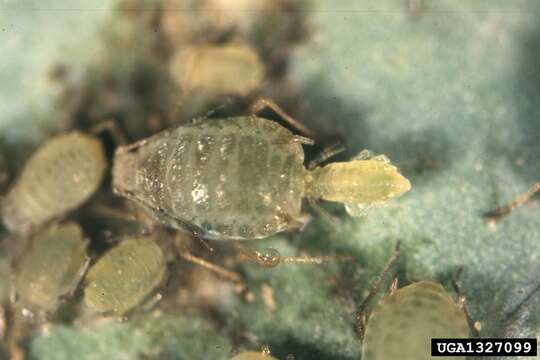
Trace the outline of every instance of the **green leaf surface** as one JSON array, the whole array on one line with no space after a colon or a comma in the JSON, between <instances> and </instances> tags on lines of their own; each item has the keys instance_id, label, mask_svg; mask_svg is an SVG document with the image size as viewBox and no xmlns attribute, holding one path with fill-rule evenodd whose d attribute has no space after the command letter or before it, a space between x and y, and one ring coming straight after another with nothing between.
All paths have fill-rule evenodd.
<instances>
[{"instance_id":1,"label":"green leaf surface","mask_svg":"<svg viewBox=\"0 0 540 360\"><path fill-rule=\"evenodd\" d=\"M32 343L30 350L30 358L46 360L79 359L83 360L98 359L135 359L139 358L158 359L207 359L226 360L231 347L228 341L223 335L216 332L212 325L207 321L198 317L177 316L155 313L136 317L126 322L103 320L94 324L88 324L83 328L77 328L58 325L49 329L47 334L38 337Z\"/></svg>"}]
</instances>

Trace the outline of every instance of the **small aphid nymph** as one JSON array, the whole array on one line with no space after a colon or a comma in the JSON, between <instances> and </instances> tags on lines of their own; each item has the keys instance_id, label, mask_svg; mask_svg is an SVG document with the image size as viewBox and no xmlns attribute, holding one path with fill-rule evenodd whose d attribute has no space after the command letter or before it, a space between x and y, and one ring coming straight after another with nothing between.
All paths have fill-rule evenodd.
<instances>
[{"instance_id":1,"label":"small aphid nymph","mask_svg":"<svg viewBox=\"0 0 540 360\"><path fill-rule=\"evenodd\" d=\"M414 360L426 360L431 359L431 338L468 338L470 333L467 317L463 308L454 302L450 296L440 284L429 281L422 281L402 288L388 295L380 301L373 311L368 320L362 348L362 360L386 360L391 359ZM448 357L448 359L460 360L460 357Z\"/></svg>"},{"instance_id":2,"label":"small aphid nymph","mask_svg":"<svg viewBox=\"0 0 540 360\"><path fill-rule=\"evenodd\" d=\"M133 308L147 297L162 281L166 273L166 263L164 255L161 249L151 238L143 237L125 239L100 258L89 270L85 280L84 299L88 308L97 313L106 313L116 315L122 315Z\"/></svg>"},{"instance_id":3,"label":"small aphid nymph","mask_svg":"<svg viewBox=\"0 0 540 360\"><path fill-rule=\"evenodd\" d=\"M298 136L276 122L254 116L212 119L168 130L134 144L118 148L115 154L113 169L113 188L116 193L136 201L164 224L179 229L187 230L207 239L249 239L262 238L292 228L298 228L302 222L301 205L304 197L312 201L320 200L344 202L350 215L361 215L366 208L377 206L410 190L410 182L383 156L368 157L365 151L349 162L332 163L323 167L305 168L302 144L310 143L309 139Z\"/></svg>"},{"instance_id":4,"label":"small aphid nymph","mask_svg":"<svg viewBox=\"0 0 540 360\"><path fill-rule=\"evenodd\" d=\"M195 47L183 47L173 57L169 66L171 75L183 91L189 94L199 92L210 98L219 96L230 95L244 96L261 85L264 75L264 67L260 58L254 49L245 44L238 43L217 46L207 45Z\"/></svg>"},{"instance_id":5,"label":"small aphid nymph","mask_svg":"<svg viewBox=\"0 0 540 360\"><path fill-rule=\"evenodd\" d=\"M306 174L306 197L344 203L347 211L352 216L362 215L365 209L382 205L390 199L401 195L410 190L411 186L409 180L399 173L396 167L392 165L386 157L380 156L364 159L361 155L367 154L363 152L348 162L331 163L323 167L316 168Z\"/></svg>"},{"instance_id":6,"label":"small aphid nymph","mask_svg":"<svg viewBox=\"0 0 540 360\"><path fill-rule=\"evenodd\" d=\"M14 273L14 285L17 296L18 302L22 307L34 312L49 312L55 309L61 297L73 292L87 269L89 261L87 254L87 246L88 242L84 239L81 228L75 223L67 223L60 225L54 224L32 237L29 248L15 266Z\"/></svg>"},{"instance_id":7,"label":"small aphid nymph","mask_svg":"<svg viewBox=\"0 0 540 360\"><path fill-rule=\"evenodd\" d=\"M10 231L20 233L26 233L78 207L90 197L100 185L107 165L104 150L100 141L95 137L78 132L72 132L54 138L41 147L30 159L26 164L19 179L8 193L2 204L2 212L3 222Z\"/></svg>"}]
</instances>

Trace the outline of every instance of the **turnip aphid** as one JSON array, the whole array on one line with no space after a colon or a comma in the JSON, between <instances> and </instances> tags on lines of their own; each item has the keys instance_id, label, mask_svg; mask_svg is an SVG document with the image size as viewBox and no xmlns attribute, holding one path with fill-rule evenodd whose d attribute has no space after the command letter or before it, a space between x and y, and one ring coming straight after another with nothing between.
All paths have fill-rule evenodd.
<instances>
[{"instance_id":1,"label":"turnip aphid","mask_svg":"<svg viewBox=\"0 0 540 360\"><path fill-rule=\"evenodd\" d=\"M88 308L99 313L108 313L116 315L121 315L132 309L149 295L162 281L166 273L166 261L162 250L151 238L145 237L125 239L102 256L89 270L85 280L84 301Z\"/></svg>"},{"instance_id":2,"label":"turnip aphid","mask_svg":"<svg viewBox=\"0 0 540 360\"><path fill-rule=\"evenodd\" d=\"M113 186L116 193L136 201L167 226L190 231L201 237L212 239L246 239L263 238L284 230L296 227L301 223L301 204L304 197L345 203L350 215L360 215L362 208L380 204L409 190L410 182L384 157L380 156L369 159L356 159L346 162L338 162L308 170L304 166L304 152L302 146L306 139L295 135L278 123L255 116L245 116L221 119L212 119L171 129L128 146L119 147L115 153L113 169Z\"/></svg>"},{"instance_id":3,"label":"turnip aphid","mask_svg":"<svg viewBox=\"0 0 540 360\"><path fill-rule=\"evenodd\" d=\"M169 66L171 75L185 93L200 93L211 99L225 95L233 95L244 96L260 86L264 75L264 67L257 53L249 46L239 43L234 43L225 45L204 45L181 48L173 57Z\"/></svg>"},{"instance_id":4,"label":"turnip aphid","mask_svg":"<svg viewBox=\"0 0 540 360\"><path fill-rule=\"evenodd\" d=\"M80 281L86 270L89 262L87 255L87 242L84 238L81 228L75 223L67 223L60 225L54 224L38 233L32 237L28 248L16 265L14 271L14 285L18 301L22 307L34 312L49 312L55 309L61 297L72 293Z\"/></svg>"},{"instance_id":5,"label":"turnip aphid","mask_svg":"<svg viewBox=\"0 0 540 360\"><path fill-rule=\"evenodd\" d=\"M106 168L106 160L103 147L99 140L95 137L77 132L71 132L54 138L41 147L30 159L26 164L20 177L7 195L2 205L2 215L4 224L11 232L26 233L78 207L90 197L100 185Z\"/></svg>"},{"instance_id":6,"label":"turnip aphid","mask_svg":"<svg viewBox=\"0 0 540 360\"><path fill-rule=\"evenodd\" d=\"M362 350L362 360L386 360L390 359L413 360L431 359L431 338L469 338L469 327L466 314L461 306L456 304L440 284L428 281L422 281L402 288L383 298L375 308L368 320ZM460 360L460 357L448 357L448 359Z\"/></svg>"}]
</instances>

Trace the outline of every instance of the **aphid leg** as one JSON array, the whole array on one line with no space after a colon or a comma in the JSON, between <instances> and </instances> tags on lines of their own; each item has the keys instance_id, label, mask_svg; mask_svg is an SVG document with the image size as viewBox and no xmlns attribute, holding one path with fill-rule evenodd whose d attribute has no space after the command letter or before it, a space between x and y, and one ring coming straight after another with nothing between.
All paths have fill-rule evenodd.
<instances>
[{"instance_id":1,"label":"aphid leg","mask_svg":"<svg viewBox=\"0 0 540 360\"><path fill-rule=\"evenodd\" d=\"M25 337L24 333L28 330L20 313L20 309L12 308L9 312L8 327L9 325L6 341L9 355L11 360L25 360L25 352L23 346L19 343Z\"/></svg>"},{"instance_id":2,"label":"aphid leg","mask_svg":"<svg viewBox=\"0 0 540 360\"><path fill-rule=\"evenodd\" d=\"M207 241L202 238L198 236L195 236L195 237L209 252L213 252L214 250L214 248L210 246L210 245Z\"/></svg>"},{"instance_id":3,"label":"aphid leg","mask_svg":"<svg viewBox=\"0 0 540 360\"><path fill-rule=\"evenodd\" d=\"M513 201L485 214L484 215L490 223L494 224L498 222L501 218L507 215L516 208L522 205L532 198L540 189L540 180L534 184L526 191L520 195Z\"/></svg>"},{"instance_id":4,"label":"aphid leg","mask_svg":"<svg viewBox=\"0 0 540 360\"><path fill-rule=\"evenodd\" d=\"M316 142L312 139L298 135L295 135L294 138L294 142L299 143L305 145L314 145L315 143Z\"/></svg>"},{"instance_id":5,"label":"aphid leg","mask_svg":"<svg viewBox=\"0 0 540 360\"><path fill-rule=\"evenodd\" d=\"M269 108L284 119L288 123L292 126L298 131L309 138L314 138L314 132L297 120L284 111L279 105L272 100L264 97L260 97L251 104L250 109L251 113L255 114L266 108Z\"/></svg>"},{"instance_id":6,"label":"aphid leg","mask_svg":"<svg viewBox=\"0 0 540 360\"><path fill-rule=\"evenodd\" d=\"M367 149L363 149L363 150L353 157L353 159L358 160L367 160L373 157L374 155L374 154L371 150Z\"/></svg>"},{"instance_id":7,"label":"aphid leg","mask_svg":"<svg viewBox=\"0 0 540 360\"><path fill-rule=\"evenodd\" d=\"M116 143L116 145L124 145L128 143L127 137L125 135L115 122L114 120L106 120L94 126L89 131L94 134L98 134L106 131L110 134Z\"/></svg>"},{"instance_id":8,"label":"aphid leg","mask_svg":"<svg viewBox=\"0 0 540 360\"><path fill-rule=\"evenodd\" d=\"M321 206L319 204L316 199L312 198L307 198L308 203L311 207L315 211L324 219L328 221L330 223L334 225L340 225L340 220Z\"/></svg>"},{"instance_id":9,"label":"aphid leg","mask_svg":"<svg viewBox=\"0 0 540 360\"><path fill-rule=\"evenodd\" d=\"M397 276L394 276L389 290L389 294L392 295L397 291L398 285L398 280Z\"/></svg>"},{"instance_id":10,"label":"aphid leg","mask_svg":"<svg viewBox=\"0 0 540 360\"><path fill-rule=\"evenodd\" d=\"M343 143L339 142L336 143L331 145L325 148L318 154L316 158L312 160L309 164L308 169L311 170L319 166L327 160L332 157L345 151L345 147L344 147Z\"/></svg>"},{"instance_id":11,"label":"aphid leg","mask_svg":"<svg viewBox=\"0 0 540 360\"><path fill-rule=\"evenodd\" d=\"M382 162L388 164L392 163L391 162L390 160L386 155L382 154L376 155L373 151L366 149L363 150L353 157L353 160L372 160Z\"/></svg>"},{"instance_id":12,"label":"aphid leg","mask_svg":"<svg viewBox=\"0 0 540 360\"><path fill-rule=\"evenodd\" d=\"M152 296L148 299L142 304L142 310L145 312L147 312L154 308L158 303L162 300L163 296L161 293L156 293L156 294Z\"/></svg>"},{"instance_id":13,"label":"aphid leg","mask_svg":"<svg viewBox=\"0 0 540 360\"><path fill-rule=\"evenodd\" d=\"M5 340L6 330L6 312L4 308L5 307L0 307L0 342L2 342Z\"/></svg>"},{"instance_id":14,"label":"aphid leg","mask_svg":"<svg viewBox=\"0 0 540 360\"><path fill-rule=\"evenodd\" d=\"M194 239L193 237L186 238L184 233L178 232L175 237L176 249L176 253L180 258L203 267L217 274L222 277L227 279L237 284L241 290L248 288L242 277L237 273L206 260L195 255L191 252L191 246ZM195 237L197 240L202 241L201 237ZM202 242L207 246L206 242ZM214 250L210 248L212 252Z\"/></svg>"},{"instance_id":15,"label":"aphid leg","mask_svg":"<svg viewBox=\"0 0 540 360\"><path fill-rule=\"evenodd\" d=\"M203 267L208 270L213 272L220 276L229 280L239 285L240 288L243 289L248 288L242 277L237 273L233 271L220 266L210 262L202 258L196 256L188 252L179 252L180 257L185 260Z\"/></svg>"},{"instance_id":16,"label":"aphid leg","mask_svg":"<svg viewBox=\"0 0 540 360\"><path fill-rule=\"evenodd\" d=\"M377 294L380 290L382 286L387 275L398 259L400 255L400 242L398 241L395 248L394 252L385 265L382 271L378 276L373 285L371 290L361 303L358 312L356 313L357 329L358 335L360 340L362 341L365 333L367 318L367 309L371 301ZM397 281L396 284L397 287Z\"/></svg>"},{"instance_id":17,"label":"aphid leg","mask_svg":"<svg viewBox=\"0 0 540 360\"><path fill-rule=\"evenodd\" d=\"M99 204L91 208L92 212L104 217L128 222L139 221L139 220L136 216L132 214L110 206Z\"/></svg>"},{"instance_id":18,"label":"aphid leg","mask_svg":"<svg viewBox=\"0 0 540 360\"><path fill-rule=\"evenodd\" d=\"M459 279L463 270L463 267L460 267L457 271L452 280L452 285L458 297L458 306L462 309L465 314L467 321L472 332L474 338L479 337L479 332L477 323L471 318L470 313L467 307L466 302L466 298L463 290L459 282Z\"/></svg>"},{"instance_id":19,"label":"aphid leg","mask_svg":"<svg viewBox=\"0 0 540 360\"><path fill-rule=\"evenodd\" d=\"M266 357L266 356L270 356L271 354L270 348L269 345L265 344L264 343L261 347L261 351L262 355Z\"/></svg>"},{"instance_id":20,"label":"aphid leg","mask_svg":"<svg viewBox=\"0 0 540 360\"><path fill-rule=\"evenodd\" d=\"M302 232L305 227L311 220L312 216L306 213L302 213L298 218L292 219L289 221L290 225L288 229L289 231L298 232Z\"/></svg>"}]
</instances>

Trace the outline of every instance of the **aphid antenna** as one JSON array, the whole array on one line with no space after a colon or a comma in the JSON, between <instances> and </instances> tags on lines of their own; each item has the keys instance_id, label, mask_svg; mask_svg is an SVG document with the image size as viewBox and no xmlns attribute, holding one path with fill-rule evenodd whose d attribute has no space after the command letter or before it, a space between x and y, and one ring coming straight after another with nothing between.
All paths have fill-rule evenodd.
<instances>
[{"instance_id":1,"label":"aphid antenna","mask_svg":"<svg viewBox=\"0 0 540 360\"><path fill-rule=\"evenodd\" d=\"M352 260L352 256L346 255L329 255L325 256L280 256L280 263L291 263L314 264L323 264L335 262L340 261L348 261Z\"/></svg>"},{"instance_id":2,"label":"aphid antenna","mask_svg":"<svg viewBox=\"0 0 540 360\"><path fill-rule=\"evenodd\" d=\"M90 128L89 132L96 135L104 132L108 132L116 143L116 145L124 145L128 143L128 139L124 133L116 123L113 119L108 119Z\"/></svg>"},{"instance_id":3,"label":"aphid antenna","mask_svg":"<svg viewBox=\"0 0 540 360\"><path fill-rule=\"evenodd\" d=\"M290 125L298 131L303 135L309 138L314 138L315 136L314 132L290 115L274 101L268 98L264 97L260 97L253 102L250 107L250 111L252 114L256 114L260 112L264 109L269 108L277 114Z\"/></svg>"},{"instance_id":4,"label":"aphid antenna","mask_svg":"<svg viewBox=\"0 0 540 360\"><path fill-rule=\"evenodd\" d=\"M500 219L509 214L516 208L521 206L531 199L540 189L540 180L534 184L526 191L520 195L511 202L499 207L492 211L488 212L484 214L490 224L496 224Z\"/></svg>"},{"instance_id":5,"label":"aphid antenna","mask_svg":"<svg viewBox=\"0 0 540 360\"><path fill-rule=\"evenodd\" d=\"M309 163L308 170L312 170L324 163L327 160L345 151L345 145L340 141L339 141L327 147L326 147Z\"/></svg>"},{"instance_id":6,"label":"aphid antenna","mask_svg":"<svg viewBox=\"0 0 540 360\"><path fill-rule=\"evenodd\" d=\"M317 264L323 264L341 261L348 261L352 260L352 257L348 255L337 255L315 256L282 256L276 249L268 248L260 251L256 249L237 243L233 244L244 257L243 261L254 262L262 266L270 268L275 267L281 263Z\"/></svg>"},{"instance_id":7,"label":"aphid antenna","mask_svg":"<svg viewBox=\"0 0 540 360\"><path fill-rule=\"evenodd\" d=\"M278 251L272 248L265 249L264 251L260 251L248 246L241 244L238 242L233 242L233 245L239 252L243 257L241 261L248 262L254 262L264 267L269 267L269 268L277 266L281 260L281 256Z\"/></svg>"},{"instance_id":8,"label":"aphid antenna","mask_svg":"<svg viewBox=\"0 0 540 360\"><path fill-rule=\"evenodd\" d=\"M383 269L376 279L370 291L359 306L359 310L356 314L357 327L357 331L360 341L362 341L364 337L365 333L367 316L367 309L371 301L379 292L383 284L386 277L395 264L399 258L401 252L400 249L400 240L396 244L394 251L392 255L388 260ZM396 284L397 287L397 281Z\"/></svg>"},{"instance_id":9,"label":"aphid antenna","mask_svg":"<svg viewBox=\"0 0 540 360\"><path fill-rule=\"evenodd\" d=\"M458 299L458 304L459 308L463 310L467 319L468 324L470 329L473 334L474 339L475 338L479 337L479 331L477 328L476 323L472 318L466 303L466 297L463 290L459 280L463 271L463 267L460 267L456 272L452 279L452 286L457 295Z\"/></svg>"}]
</instances>

